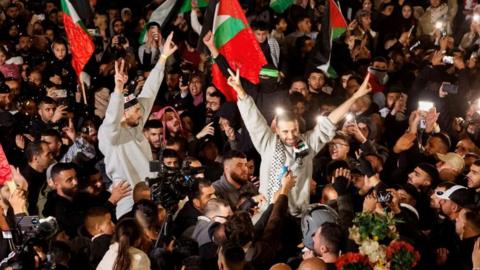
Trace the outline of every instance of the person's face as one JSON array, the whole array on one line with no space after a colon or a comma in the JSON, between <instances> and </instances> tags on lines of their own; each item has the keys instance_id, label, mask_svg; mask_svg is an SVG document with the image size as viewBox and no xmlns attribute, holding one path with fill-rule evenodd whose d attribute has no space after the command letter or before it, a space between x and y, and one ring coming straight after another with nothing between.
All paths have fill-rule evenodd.
<instances>
[{"instance_id":1,"label":"person's face","mask_svg":"<svg viewBox=\"0 0 480 270\"><path fill-rule=\"evenodd\" d=\"M101 224L99 228L100 232L107 235L113 235L115 227L115 225L112 220L111 215L110 213L107 213L104 218L104 220Z\"/></svg>"},{"instance_id":2,"label":"person's face","mask_svg":"<svg viewBox=\"0 0 480 270\"><path fill-rule=\"evenodd\" d=\"M475 148L475 144L469 139L463 139L459 141L456 146L455 153L456 153L463 157L464 156L468 153L473 151Z\"/></svg>"},{"instance_id":3,"label":"person's face","mask_svg":"<svg viewBox=\"0 0 480 270\"><path fill-rule=\"evenodd\" d=\"M209 200L213 198L216 198L215 191L214 187L210 185L208 186L201 187L201 193L200 197L199 202L200 209L204 209L204 208Z\"/></svg>"},{"instance_id":4,"label":"person's face","mask_svg":"<svg viewBox=\"0 0 480 270\"><path fill-rule=\"evenodd\" d=\"M313 72L315 73L311 73L308 79L309 88L314 91L318 91L324 86L325 82L325 78L323 74L321 73L317 73Z\"/></svg>"},{"instance_id":5,"label":"person's face","mask_svg":"<svg viewBox=\"0 0 480 270\"><path fill-rule=\"evenodd\" d=\"M102 190L103 188L103 184L102 177L100 172L96 172L98 173L89 176L88 179L88 186L92 188L93 192L94 195L98 195Z\"/></svg>"},{"instance_id":6,"label":"person's face","mask_svg":"<svg viewBox=\"0 0 480 270\"><path fill-rule=\"evenodd\" d=\"M245 184L248 180L248 174L247 159L241 158L233 158L226 162L228 162L226 167L226 171L230 176L237 184L241 185Z\"/></svg>"},{"instance_id":7,"label":"person's face","mask_svg":"<svg viewBox=\"0 0 480 270\"><path fill-rule=\"evenodd\" d=\"M141 107L140 104L133 105L135 106L130 107L124 111L124 115L127 126L134 127L138 126L143 115L143 112Z\"/></svg>"},{"instance_id":8,"label":"person's face","mask_svg":"<svg viewBox=\"0 0 480 270\"><path fill-rule=\"evenodd\" d=\"M350 97L352 95L359 89L360 85L357 81L357 80L352 79L347 81L346 88L347 93Z\"/></svg>"},{"instance_id":9,"label":"person's face","mask_svg":"<svg viewBox=\"0 0 480 270\"><path fill-rule=\"evenodd\" d=\"M146 130L144 134L147 139L152 147L156 149L157 149L161 148L162 144L162 140L163 130L162 128L151 128L147 130Z\"/></svg>"},{"instance_id":10,"label":"person's face","mask_svg":"<svg viewBox=\"0 0 480 270\"><path fill-rule=\"evenodd\" d=\"M52 42L55 38L55 32L51 29L47 29L45 32L45 34L49 41Z\"/></svg>"},{"instance_id":11,"label":"person's face","mask_svg":"<svg viewBox=\"0 0 480 270\"><path fill-rule=\"evenodd\" d=\"M386 63L382 61L377 61L373 62L372 66L373 68L381 70L386 71L388 67L387 63Z\"/></svg>"},{"instance_id":12,"label":"person's face","mask_svg":"<svg viewBox=\"0 0 480 270\"><path fill-rule=\"evenodd\" d=\"M7 9L6 14L7 16L14 19L18 17L19 13L19 11L17 7L13 6L12 6Z\"/></svg>"},{"instance_id":13,"label":"person's face","mask_svg":"<svg viewBox=\"0 0 480 270\"><path fill-rule=\"evenodd\" d=\"M47 144L46 143L42 143L42 153L37 156L34 157L34 160L41 169L46 170L51 163L53 159L53 158L52 154Z\"/></svg>"},{"instance_id":14,"label":"person's face","mask_svg":"<svg viewBox=\"0 0 480 270\"><path fill-rule=\"evenodd\" d=\"M316 255L321 256L325 253L329 252L326 246L323 242L321 234L321 226L316 232L313 238L314 246L314 251Z\"/></svg>"},{"instance_id":15,"label":"person's face","mask_svg":"<svg viewBox=\"0 0 480 270\"><path fill-rule=\"evenodd\" d=\"M412 8L410 6L406 5L404 5L402 9L402 14L403 18L407 19L411 18L412 14Z\"/></svg>"},{"instance_id":16,"label":"person's face","mask_svg":"<svg viewBox=\"0 0 480 270\"><path fill-rule=\"evenodd\" d=\"M52 10L56 8L57 7L53 4L55 3L49 2L47 4L46 2L45 9L45 13L47 13L47 14L51 12Z\"/></svg>"},{"instance_id":17,"label":"person's face","mask_svg":"<svg viewBox=\"0 0 480 270\"><path fill-rule=\"evenodd\" d=\"M77 192L78 188L78 181L77 177L76 172L73 168L69 170L65 170L59 173L54 179L55 187L57 191L57 193L65 195L71 197Z\"/></svg>"},{"instance_id":18,"label":"person's face","mask_svg":"<svg viewBox=\"0 0 480 270\"><path fill-rule=\"evenodd\" d=\"M29 50L31 48L32 42L30 37L28 36L23 36L21 37L20 37L18 45L19 49Z\"/></svg>"},{"instance_id":19,"label":"person's face","mask_svg":"<svg viewBox=\"0 0 480 270\"><path fill-rule=\"evenodd\" d=\"M384 15L389 16L393 13L394 7L393 5L390 5L386 6L383 12Z\"/></svg>"},{"instance_id":20,"label":"person's face","mask_svg":"<svg viewBox=\"0 0 480 270\"><path fill-rule=\"evenodd\" d=\"M20 93L20 83L18 81L14 80L8 80L4 82L9 88L11 92L14 96L18 96Z\"/></svg>"},{"instance_id":21,"label":"person's face","mask_svg":"<svg viewBox=\"0 0 480 270\"><path fill-rule=\"evenodd\" d=\"M473 163L470 167L470 170L468 174L467 175L467 182L468 188L475 189L476 189L480 188L480 166L478 166L474 164Z\"/></svg>"},{"instance_id":22,"label":"person's face","mask_svg":"<svg viewBox=\"0 0 480 270\"><path fill-rule=\"evenodd\" d=\"M178 168L179 166L179 162L177 157L164 157L163 160L164 165L171 168Z\"/></svg>"},{"instance_id":23,"label":"person's face","mask_svg":"<svg viewBox=\"0 0 480 270\"><path fill-rule=\"evenodd\" d=\"M370 132L367 124L362 122L358 122L358 124L357 124L360 131L365 138L368 138L370 134Z\"/></svg>"},{"instance_id":24,"label":"person's face","mask_svg":"<svg viewBox=\"0 0 480 270\"><path fill-rule=\"evenodd\" d=\"M41 141L45 142L48 146L50 152L56 156L56 155L60 153L61 146L62 144L60 140L58 140L58 138L54 136L41 136Z\"/></svg>"},{"instance_id":25,"label":"person's face","mask_svg":"<svg viewBox=\"0 0 480 270\"><path fill-rule=\"evenodd\" d=\"M67 53L66 47L62 44L60 44L54 43L53 48L54 56L59 60L63 60L65 57Z\"/></svg>"},{"instance_id":26,"label":"person's face","mask_svg":"<svg viewBox=\"0 0 480 270\"><path fill-rule=\"evenodd\" d=\"M365 160L367 160L373 168L374 172L379 173L383 170L383 164L382 160L378 157L374 155L367 155L366 157L365 155Z\"/></svg>"},{"instance_id":27,"label":"person's face","mask_svg":"<svg viewBox=\"0 0 480 270\"><path fill-rule=\"evenodd\" d=\"M16 25L12 25L9 29L8 33L10 37L16 37L18 34L18 27Z\"/></svg>"},{"instance_id":28,"label":"person's face","mask_svg":"<svg viewBox=\"0 0 480 270\"><path fill-rule=\"evenodd\" d=\"M428 174L424 171L418 167L416 167L413 172L412 172L408 175L408 179L407 182L412 185L416 187L418 189L422 189L420 188L425 187L430 186L431 182L429 174Z\"/></svg>"},{"instance_id":29,"label":"person's face","mask_svg":"<svg viewBox=\"0 0 480 270\"><path fill-rule=\"evenodd\" d=\"M304 45L302 47L301 52L303 53L307 53L311 52L314 47L314 41L311 39L307 39L306 41L305 39Z\"/></svg>"},{"instance_id":30,"label":"person's face","mask_svg":"<svg viewBox=\"0 0 480 270\"><path fill-rule=\"evenodd\" d=\"M364 10L371 11L372 9L372 2L369 0L365 0L362 5L362 9Z\"/></svg>"},{"instance_id":31,"label":"person's face","mask_svg":"<svg viewBox=\"0 0 480 270\"><path fill-rule=\"evenodd\" d=\"M370 15L366 16L360 18L360 23L362 27L365 31L370 29L371 23L371 19Z\"/></svg>"},{"instance_id":32,"label":"person's face","mask_svg":"<svg viewBox=\"0 0 480 270\"><path fill-rule=\"evenodd\" d=\"M400 98L401 94L396 92L390 92L392 93L388 93L386 97L387 101L387 107L392 109L396 101Z\"/></svg>"},{"instance_id":33,"label":"person's face","mask_svg":"<svg viewBox=\"0 0 480 270\"><path fill-rule=\"evenodd\" d=\"M463 239L464 233L466 222L465 213L466 215L466 213L464 209L462 209L457 217L455 221L455 229L457 234L462 241Z\"/></svg>"},{"instance_id":34,"label":"person's face","mask_svg":"<svg viewBox=\"0 0 480 270\"><path fill-rule=\"evenodd\" d=\"M439 153L444 154L446 153L446 151L440 138L436 137L430 137L427 141L427 143L425 147L425 153L427 156L431 156L435 155Z\"/></svg>"},{"instance_id":35,"label":"person's face","mask_svg":"<svg viewBox=\"0 0 480 270\"><path fill-rule=\"evenodd\" d=\"M113 28L114 34L119 35L123 33L124 29L124 25L122 21L116 21L113 26Z\"/></svg>"},{"instance_id":36,"label":"person's face","mask_svg":"<svg viewBox=\"0 0 480 270\"><path fill-rule=\"evenodd\" d=\"M329 152L332 159L333 160L346 160L347 158L348 153L350 149L348 142L345 141L341 139L333 139L328 145Z\"/></svg>"},{"instance_id":37,"label":"person's face","mask_svg":"<svg viewBox=\"0 0 480 270\"><path fill-rule=\"evenodd\" d=\"M298 141L300 133L299 128L298 122L296 121L278 121L277 123L276 132L282 142L286 145L290 147L294 147Z\"/></svg>"},{"instance_id":38,"label":"person's face","mask_svg":"<svg viewBox=\"0 0 480 270\"><path fill-rule=\"evenodd\" d=\"M293 82L290 88L290 93L296 92L300 93L305 97L307 97L308 93L308 91L306 83L302 81L295 81L297 82Z\"/></svg>"},{"instance_id":39,"label":"person's face","mask_svg":"<svg viewBox=\"0 0 480 270\"><path fill-rule=\"evenodd\" d=\"M7 59L7 57L4 53L0 52L0 65L6 64L5 63Z\"/></svg>"},{"instance_id":40,"label":"person's face","mask_svg":"<svg viewBox=\"0 0 480 270\"><path fill-rule=\"evenodd\" d=\"M305 112L305 106L304 102L296 102L298 103L294 104L293 109L293 113L297 116L303 116Z\"/></svg>"},{"instance_id":41,"label":"person's face","mask_svg":"<svg viewBox=\"0 0 480 270\"><path fill-rule=\"evenodd\" d=\"M416 202L414 198L407 192L403 189L399 189L398 188L397 193L399 197L399 202L402 203L408 204L412 206L415 206Z\"/></svg>"},{"instance_id":42,"label":"person's face","mask_svg":"<svg viewBox=\"0 0 480 270\"><path fill-rule=\"evenodd\" d=\"M430 207L437 210L440 210L441 206L440 205L440 200L436 194L438 193L436 192L445 192L446 188L444 187L436 187L434 191L430 197Z\"/></svg>"},{"instance_id":43,"label":"person's face","mask_svg":"<svg viewBox=\"0 0 480 270\"><path fill-rule=\"evenodd\" d=\"M351 74L345 74L347 75L342 75L341 78L341 83L343 88L346 89L347 87L348 80L351 76Z\"/></svg>"},{"instance_id":44,"label":"person's face","mask_svg":"<svg viewBox=\"0 0 480 270\"><path fill-rule=\"evenodd\" d=\"M282 32L286 31L288 25L285 19L281 19L276 26L276 30L280 32Z\"/></svg>"},{"instance_id":45,"label":"person's face","mask_svg":"<svg viewBox=\"0 0 480 270\"><path fill-rule=\"evenodd\" d=\"M450 200L440 199L440 203L439 201L441 211L445 216L450 217L455 213L458 206L454 202Z\"/></svg>"},{"instance_id":46,"label":"person's face","mask_svg":"<svg viewBox=\"0 0 480 270\"><path fill-rule=\"evenodd\" d=\"M50 122L54 114L56 107L56 105L52 104L47 104L43 103L39 106L38 111L38 113L41 118L43 122Z\"/></svg>"},{"instance_id":47,"label":"person's face","mask_svg":"<svg viewBox=\"0 0 480 270\"><path fill-rule=\"evenodd\" d=\"M189 116L182 116L181 120L182 122L182 127L186 130L191 132L193 129L194 124L192 118Z\"/></svg>"},{"instance_id":48,"label":"person's face","mask_svg":"<svg viewBox=\"0 0 480 270\"><path fill-rule=\"evenodd\" d=\"M311 28L312 26L311 22L309 18L305 18L297 24L298 30L301 32L305 33L309 33L311 32Z\"/></svg>"},{"instance_id":49,"label":"person's face","mask_svg":"<svg viewBox=\"0 0 480 270\"><path fill-rule=\"evenodd\" d=\"M255 167L255 163L253 159L252 159L247 162L247 168L248 178L250 178L254 175Z\"/></svg>"},{"instance_id":50,"label":"person's face","mask_svg":"<svg viewBox=\"0 0 480 270\"><path fill-rule=\"evenodd\" d=\"M168 89L171 91L175 90L179 82L179 74L173 73L171 74L167 74L167 76L166 81Z\"/></svg>"},{"instance_id":51,"label":"person's face","mask_svg":"<svg viewBox=\"0 0 480 270\"><path fill-rule=\"evenodd\" d=\"M254 32L256 40L261 44L263 43L267 40L268 36L268 31L262 30L255 30Z\"/></svg>"},{"instance_id":52,"label":"person's face","mask_svg":"<svg viewBox=\"0 0 480 270\"><path fill-rule=\"evenodd\" d=\"M431 7L435 8L439 6L441 2L440 0L430 0L430 3Z\"/></svg>"},{"instance_id":53,"label":"person's face","mask_svg":"<svg viewBox=\"0 0 480 270\"><path fill-rule=\"evenodd\" d=\"M165 120L167 128L169 132L175 134L179 132L180 130L180 122L173 112L166 112L165 115Z\"/></svg>"},{"instance_id":54,"label":"person's face","mask_svg":"<svg viewBox=\"0 0 480 270\"><path fill-rule=\"evenodd\" d=\"M211 96L207 95L206 99L206 103L207 113L211 115L208 116L213 116L214 113L218 111L219 111L221 104L221 99L218 97Z\"/></svg>"},{"instance_id":55,"label":"person's face","mask_svg":"<svg viewBox=\"0 0 480 270\"><path fill-rule=\"evenodd\" d=\"M200 78L198 77L193 77L189 83L189 88L190 94L194 97L200 95L202 91L202 82Z\"/></svg>"},{"instance_id":56,"label":"person's face","mask_svg":"<svg viewBox=\"0 0 480 270\"><path fill-rule=\"evenodd\" d=\"M108 17L111 21L112 20L119 17L119 10L117 9L108 9L107 11Z\"/></svg>"},{"instance_id":57,"label":"person's face","mask_svg":"<svg viewBox=\"0 0 480 270\"><path fill-rule=\"evenodd\" d=\"M8 111L9 110L12 103L12 95L9 93L5 93L7 94L0 94L0 108Z\"/></svg>"}]
</instances>

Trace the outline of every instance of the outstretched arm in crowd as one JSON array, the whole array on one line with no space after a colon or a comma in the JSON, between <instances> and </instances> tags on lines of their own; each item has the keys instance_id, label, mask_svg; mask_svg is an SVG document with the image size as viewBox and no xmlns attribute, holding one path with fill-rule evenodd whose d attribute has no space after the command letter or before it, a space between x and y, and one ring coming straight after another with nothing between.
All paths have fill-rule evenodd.
<instances>
[{"instance_id":1,"label":"outstretched arm in crowd","mask_svg":"<svg viewBox=\"0 0 480 270\"><path fill-rule=\"evenodd\" d=\"M177 46L172 42L173 36L173 31L167 38L163 47L163 50L156 65L151 71L147 79L141 92L138 97L138 100L144 111L142 125L147 121L154 103L156 97L160 88L164 75L165 64L169 56L170 56L177 50Z\"/></svg>"},{"instance_id":2,"label":"outstretched arm in crowd","mask_svg":"<svg viewBox=\"0 0 480 270\"><path fill-rule=\"evenodd\" d=\"M249 133L253 143L255 147L260 154L264 153L269 144L276 136L261 113L250 96L248 96L243 87L239 73L238 69L235 75L231 70L228 70L230 77L228 77L228 84L235 90L237 94L238 100L237 104L242 118Z\"/></svg>"}]
</instances>

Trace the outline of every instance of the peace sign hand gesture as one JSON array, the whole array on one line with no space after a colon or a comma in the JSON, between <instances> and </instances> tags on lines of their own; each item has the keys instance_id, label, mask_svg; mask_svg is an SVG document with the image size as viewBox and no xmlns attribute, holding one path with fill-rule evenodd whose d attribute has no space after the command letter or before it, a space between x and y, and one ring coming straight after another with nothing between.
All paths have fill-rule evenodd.
<instances>
[{"instance_id":1,"label":"peace sign hand gesture","mask_svg":"<svg viewBox=\"0 0 480 270\"><path fill-rule=\"evenodd\" d=\"M115 92L123 94L124 90L124 86L127 82L128 80L128 76L124 69L125 65L125 60L121 59L123 60L117 61L119 60L115 61L115 77L114 75L115 81Z\"/></svg>"},{"instance_id":2,"label":"peace sign hand gesture","mask_svg":"<svg viewBox=\"0 0 480 270\"><path fill-rule=\"evenodd\" d=\"M230 75L227 81L228 85L229 85L234 89L237 94L238 98L241 99L245 98L246 94L246 93L241 84L239 70L238 68L235 74L234 74L232 70L228 69L228 71Z\"/></svg>"}]
</instances>

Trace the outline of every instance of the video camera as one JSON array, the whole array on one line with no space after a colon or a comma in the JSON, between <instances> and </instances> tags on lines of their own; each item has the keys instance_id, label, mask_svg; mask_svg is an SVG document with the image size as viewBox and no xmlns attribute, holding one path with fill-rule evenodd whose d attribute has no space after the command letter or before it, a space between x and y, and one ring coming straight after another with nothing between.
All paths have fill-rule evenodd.
<instances>
[{"instance_id":1,"label":"video camera","mask_svg":"<svg viewBox=\"0 0 480 270\"><path fill-rule=\"evenodd\" d=\"M181 168L174 168L166 166L161 160L150 161L150 171L158 173L156 178L147 178L146 180L151 192L152 201L157 204L161 204L168 212L174 212L179 201L185 198L193 185L195 180L195 176L205 172L205 167L191 167L189 161L183 161Z\"/></svg>"}]
</instances>

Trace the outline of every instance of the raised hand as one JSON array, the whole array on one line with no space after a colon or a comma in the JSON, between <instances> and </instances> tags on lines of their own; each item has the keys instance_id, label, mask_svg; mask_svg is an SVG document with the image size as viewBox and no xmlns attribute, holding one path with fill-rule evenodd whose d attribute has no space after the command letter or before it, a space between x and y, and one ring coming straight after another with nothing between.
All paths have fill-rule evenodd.
<instances>
[{"instance_id":1,"label":"raised hand","mask_svg":"<svg viewBox=\"0 0 480 270\"><path fill-rule=\"evenodd\" d=\"M211 125L213 125L213 122L212 122L208 124L196 135L197 140L198 139L200 139L208 135L209 135L213 136L215 132L215 128Z\"/></svg>"},{"instance_id":2,"label":"raised hand","mask_svg":"<svg viewBox=\"0 0 480 270\"><path fill-rule=\"evenodd\" d=\"M116 185L113 186L111 193L111 195L108 200L113 204L115 205L123 198L130 194L132 190L130 184L125 180L123 181L122 181Z\"/></svg>"},{"instance_id":3,"label":"raised hand","mask_svg":"<svg viewBox=\"0 0 480 270\"><path fill-rule=\"evenodd\" d=\"M172 38L173 40L173 32L171 32L165 41L163 49L162 54L166 58L167 58L173 54L177 49L177 46L173 43ZM160 57L161 60L164 57Z\"/></svg>"},{"instance_id":4,"label":"raised hand","mask_svg":"<svg viewBox=\"0 0 480 270\"><path fill-rule=\"evenodd\" d=\"M370 73L368 73L363 82L359 88L354 94L354 97L358 99L358 98L362 97L367 94L372 90L372 88L369 82L370 77Z\"/></svg>"},{"instance_id":5,"label":"raised hand","mask_svg":"<svg viewBox=\"0 0 480 270\"><path fill-rule=\"evenodd\" d=\"M243 99L246 95L246 93L241 84L240 77L239 69L238 68L235 74L234 74L232 70L228 69L228 71L230 75L227 81L228 84L236 91L237 95L240 99Z\"/></svg>"},{"instance_id":6,"label":"raised hand","mask_svg":"<svg viewBox=\"0 0 480 270\"><path fill-rule=\"evenodd\" d=\"M218 50L215 45L213 35L211 31L210 31L204 36L203 41L203 42L205 45L209 50L213 58L215 58L217 57L219 53Z\"/></svg>"},{"instance_id":7,"label":"raised hand","mask_svg":"<svg viewBox=\"0 0 480 270\"><path fill-rule=\"evenodd\" d=\"M124 93L124 86L127 82L128 80L128 76L124 69L125 67L125 60L123 59L119 61L115 61L115 77L114 75L115 81L115 91L122 94Z\"/></svg>"},{"instance_id":8,"label":"raised hand","mask_svg":"<svg viewBox=\"0 0 480 270\"><path fill-rule=\"evenodd\" d=\"M68 107L63 105L59 105L55 110L54 114L51 121L54 123L58 122L60 120L65 117L65 116L67 112L66 110Z\"/></svg>"},{"instance_id":9,"label":"raised hand","mask_svg":"<svg viewBox=\"0 0 480 270\"><path fill-rule=\"evenodd\" d=\"M76 135L77 135L76 132L73 122L72 118L69 118L68 121L68 127L64 127L62 130L72 142L75 141Z\"/></svg>"}]
</instances>

